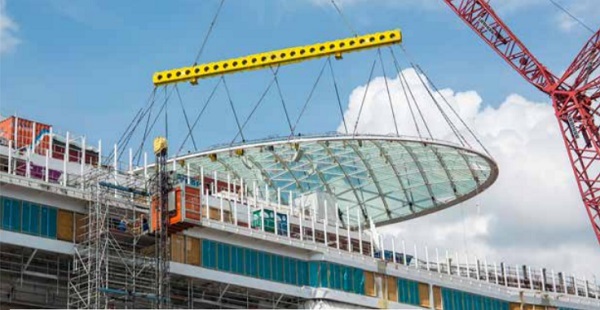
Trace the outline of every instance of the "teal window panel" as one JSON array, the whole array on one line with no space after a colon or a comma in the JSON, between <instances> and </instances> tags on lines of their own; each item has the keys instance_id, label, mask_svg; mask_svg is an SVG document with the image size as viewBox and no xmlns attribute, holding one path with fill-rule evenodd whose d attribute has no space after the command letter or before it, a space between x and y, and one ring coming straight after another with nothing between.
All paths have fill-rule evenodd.
<instances>
[{"instance_id":1,"label":"teal window panel","mask_svg":"<svg viewBox=\"0 0 600 310\"><path fill-rule=\"evenodd\" d=\"M3 217L2 215L3 220L2 224L3 228L8 230L15 231L20 231L21 227L21 201L19 200L4 197L3 202Z\"/></svg>"},{"instance_id":2,"label":"teal window panel","mask_svg":"<svg viewBox=\"0 0 600 310\"><path fill-rule=\"evenodd\" d=\"M30 206L30 226L31 232L35 234L35 235L39 235L40 233L40 216L41 218L40 211L40 205L31 203Z\"/></svg>"},{"instance_id":3,"label":"teal window panel","mask_svg":"<svg viewBox=\"0 0 600 310\"><path fill-rule=\"evenodd\" d=\"M290 258L284 256L283 259L283 282L287 284L291 283L290 278Z\"/></svg>"},{"instance_id":4,"label":"teal window panel","mask_svg":"<svg viewBox=\"0 0 600 310\"><path fill-rule=\"evenodd\" d=\"M210 249L209 245L210 241L205 239L203 240L202 241L202 266L206 268L210 268Z\"/></svg>"},{"instance_id":5,"label":"teal window panel","mask_svg":"<svg viewBox=\"0 0 600 310\"><path fill-rule=\"evenodd\" d=\"M218 243L214 241L211 241L211 264L212 268L217 269L218 262L217 259Z\"/></svg>"},{"instance_id":6,"label":"teal window panel","mask_svg":"<svg viewBox=\"0 0 600 310\"><path fill-rule=\"evenodd\" d=\"M246 253L249 253L250 269L250 276L257 278L258 278L258 252L253 250L250 250L250 251Z\"/></svg>"},{"instance_id":7,"label":"teal window panel","mask_svg":"<svg viewBox=\"0 0 600 310\"><path fill-rule=\"evenodd\" d=\"M309 264L309 285L312 287L318 287L319 285L319 281L320 277L319 272L320 266L319 262L312 262L312 260Z\"/></svg>"},{"instance_id":8,"label":"teal window panel","mask_svg":"<svg viewBox=\"0 0 600 310\"><path fill-rule=\"evenodd\" d=\"M364 295L364 280L365 282L364 274L363 270L356 268L353 269L354 275L353 280L354 284L353 291L357 294Z\"/></svg>"},{"instance_id":9,"label":"teal window panel","mask_svg":"<svg viewBox=\"0 0 600 310\"><path fill-rule=\"evenodd\" d=\"M470 303L470 307L467 307L471 310L478 310L480 306L479 305L480 299L478 295L470 294L469 295Z\"/></svg>"},{"instance_id":10,"label":"teal window panel","mask_svg":"<svg viewBox=\"0 0 600 310\"><path fill-rule=\"evenodd\" d=\"M334 289L338 290L341 288L340 281L340 277L339 272L340 266L336 264L331 264L330 267L330 274L329 278L330 282L330 287Z\"/></svg>"},{"instance_id":11,"label":"teal window panel","mask_svg":"<svg viewBox=\"0 0 600 310\"><path fill-rule=\"evenodd\" d=\"M222 243L218 243L217 246L217 255L216 253L217 261L217 270L224 270L224 264L223 260L224 250L224 246Z\"/></svg>"},{"instance_id":12,"label":"teal window panel","mask_svg":"<svg viewBox=\"0 0 600 310\"><path fill-rule=\"evenodd\" d=\"M409 301L409 297L410 291L408 287L408 283L405 279L398 278L398 283L397 281L398 287L399 301L402 303L408 303Z\"/></svg>"},{"instance_id":13,"label":"teal window panel","mask_svg":"<svg viewBox=\"0 0 600 310\"><path fill-rule=\"evenodd\" d=\"M304 261L298 261L298 285L302 286L307 285L309 284L308 279L309 275L308 274L308 263Z\"/></svg>"},{"instance_id":14,"label":"teal window panel","mask_svg":"<svg viewBox=\"0 0 600 310\"><path fill-rule=\"evenodd\" d=\"M238 273L241 274L245 274L245 269L244 271L245 263L245 253L244 248L238 247L237 247L238 259L237 263L238 269Z\"/></svg>"},{"instance_id":15,"label":"teal window panel","mask_svg":"<svg viewBox=\"0 0 600 310\"><path fill-rule=\"evenodd\" d=\"M274 258L274 266L273 268L274 280L278 282L283 282L284 280L284 274L283 257L279 255L275 255Z\"/></svg>"},{"instance_id":16,"label":"teal window panel","mask_svg":"<svg viewBox=\"0 0 600 310\"><path fill-rule=\"evenodd\" d=\"M244 264L245 266L244 275L251 276L252 276L252 269L253 269L251 257L252 257L252 253L253 251L249 249L244 249Z\"/></svg>"},{"instance_id":17,"label":"teal window panel","mask_svg":"<svg viewBox=\"0 0 600 310\"><path fill-rule=\"evenodd\" d=\"M462 292L458 291L454 291L454 297L457 309L464 309L466 306L464 302L464 297Z\"/></svg>"},{"instance_id":18,"label":"teal window panel","mask_svg":"<svg viewBox=\"0 0 600 310\"><path fill-rule=\"evenodd\" d=\"M420 303L419 293L418 284L417 282L411 281L412 289L413 289L413 293L411 296L413 305L419 305Z\"/></svg>"},{"instance_id":19,"label":"teal window panel","mask_svg":"<svg viewBox=\"0 0 600 310\"><path fill-rule=\"evenodd\" d=\"M264 279L266 279L266 272L267 268L265 268L265 263L264 265L265 259L265 253L259 251L257 255L258 259L258 264L259 264L258 268L258 272L259 278Z\"/></svg>"},{"instance_id":20,"label":"teal window panel","mask_svg":"<svg viewBox=\"0 0 600 310\"><path fill-rule=\"evenodd\" d=\"M23 202L22 205L22 211L21 228L23 232L27 233L31 233L30 221L31 217L31 210L30 203L28 202Z\"/></svg>"},{"instance_id":21,"label":"teal window panel","mask_svg":"<svg viewBox=\"0 0 600 310\"><path fill-rule=\"evenodd\" d=\"M441 289L442 303L442 308L445 310L453 310L454 308L450 298L449 290L445 288L442 287Z\"/></svg>"},{"instance_id":22,"label":"teal window panel","mask_svg":"<svg viewBox=\"0 0 600 310\"><path fill-rule=\"evenodd\" d=\"M351 267L343 266L341 271L342 275L342 287L344 291L348 292L352 291L352 275L353 275Z\"/></svg>"},{"instance_id":23,"label":"teal window panel","mask_svg":"<svg viewBox=\"0 0 600 310\"><path fill-rule=\"evenodd\" d=\"M226 244L222 244L222 253L219 254L219 259L222 265L222 266L221 270L228 272L232 271L231 270L231 245Z\"/></svg>"},{"instance_id":24,"label":"teal window panel","mask_svg":"<svg viewBox=\"0 0 600 310\"><path fill-rule=\"evenodd\" d=\"M290 273L291 279L290 277L291 282L290 283L294 285L298 285L297 267L298 261L297 259L290 259Z\"/></svg>"},{"instance_id":25,"label":"teal window panel","mask_svg":"<svg viewBox=\"0 0 600 310\"><path fill-rule=\"evenodd\" d=\"M55 208L50 208L49 211L49 219L48 217L49 225L49 232L48 237L53 238L55 239L57 235L57 211L59 211Z\"/></svg>"},{"instance_id":26,"label":"teal window panel","mask_svg":"<svg viewBox=\"0 0 600 310\"><path fill-rule=\"evenodd\" d=\"M239 273L238 268L238 247L236 246L231 246L230 249L231 253L230 257L231 259L230 264L231 262L231 272L235 273Z\"/></svg>"},{"instance_id":27,"label":"teal window panel","mask_svg":"<svg viewBox=\"0 0 600 310\"><path fill-rule=\"evenodd\" d=\"M49 207L45 206L41 206L41 235L45 237L48 237L50 233L49 221L50 215L50 211Z\"/></svg>"},{"instance_id":28,"label":"teal window panel","mask_svg":"<svg viewBox=\"0 0 600 310\"><path fill-rule=\"evenodd\" d=\"M269 253L266 253L263 265L263 269L264 267L266 269L265 273L266 279L271 280L273 279L273 259L274 255Z\"/></svg>"},{"instance_id":29,"label":"teal window panel","mask_svg":"<svg viewBox=\"0 0 600 310\"><path fill-rule=\"evenodd\" d=\"M321 263L320 261L320 281L319 286L322 287L329 287L328 278L329 275L328 270L328 265L330 265L326 262L322 261Z\"/></svg>"},{"instance_id":30,"label":"teal window panel","mask_svg":"<svg viewBox=\"0 0 600 310\"><path fill-rule=\"evenodd\" d=\"M216 244L214 241L208 240L203 240L203 263L204 267L212 269L216 269Z\"/></svg>"},{"instance_id":31,"label":"teal window panel","mask_svg":"<svg viewBox=\"0 0 600 310\"><path fill-rule=\"evenodd\" d=\"M2 201L2 228L5 229L10 229L12 217L11 216L12 207L12 203L10 199L8 198L3 198Z\"/></svg>"}]
</instances>

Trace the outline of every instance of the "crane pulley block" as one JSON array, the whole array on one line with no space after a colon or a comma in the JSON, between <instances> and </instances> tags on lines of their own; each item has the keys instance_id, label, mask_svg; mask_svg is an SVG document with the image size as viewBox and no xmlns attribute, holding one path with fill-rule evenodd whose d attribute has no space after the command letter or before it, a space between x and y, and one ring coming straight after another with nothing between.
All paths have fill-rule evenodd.
<instances>
[{"instance_id":1,"label":"crane pulley block","mask_svg":"<svg viewBox=\"0 0 600 310\"><path fill-rule=\"evenodd\" d=\"M175 69L157 72L153 76L153 82L156 86L188 81L193 84L197 83L198 79L233 73L289 64L302 61L334 55L338 59L342 59L342 54L367 49L374 48L401 43L402 39L402 35L400 29L374 33L348 38L302 46L293 47L224 60Z\"/></svg>"}]
</instances>

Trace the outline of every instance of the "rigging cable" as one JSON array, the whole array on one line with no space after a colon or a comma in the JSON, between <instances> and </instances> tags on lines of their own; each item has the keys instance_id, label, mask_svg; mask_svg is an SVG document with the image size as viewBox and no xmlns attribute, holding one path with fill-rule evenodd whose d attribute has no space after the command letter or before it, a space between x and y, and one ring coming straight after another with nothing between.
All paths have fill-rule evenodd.
<instances>
[{"instance_id":1,"label":"rigging cable","mask_svg":"<svg viewBox=\"0 0 600 310\"><path fill-rule=\"evenodd\" d=\"M353 135L356 135L357 128L364 105L371 81L376 63L377 63L377 58L375 58L371 67L369 77L367 81L366 87L361 103L355 124L353 132Z\"/></svg>"},{"instance_id":2,"label":"rigging cable","mask_svg":"<svg viewBox=\"0 0 600 310\"><path fill-rule=\"evenodd\" d=\"M389 100L390 108L392 115L396 133L397 136L400 136L399 130L393 105L392 98L389 87L388 82L387 76L383 60L381 53L381 49L377 50L383 75L384 80L388 98Z\"/></svg>"},{"instance_id":3,"label":"rigging cable","mask_svg":"<svg viewBox=\"0 0 600 310\"><path fill-rule=\"evenodd\" d=\"M225 0L221 0L218 7L216 12L213 18L202 43L198 53L197 53L193 66L196 66L198 61L200 57L203 52L209 37L213 29Z\"/></svg>"},{"instance_id":4,"label":"rigging cable","mask_svg":"<svg viewBox=\"0 0 600 310\"><path fill-rule=\"evenodd\" d=\"M182 98L178 88L177 84L175 84L175 88L184 117L188 130L191 131L191 127L189 121L189 119L187 113L183 104ZM192 133L191 138L192 142L195 149L197 149L197 145L194 138L193 134Z\"/></svg>"},{"instance_id":5,"label":"rigging cable","mask_svg":"<svg viewBox=\"0 0 600 310\"><path fill-rule=\"evenodd\" d=\"M390 46L390 48L389 49L393 57L393 62L397 72L400 82L405 99L409 108L409 110L419 138L423 138L420 130L411 104L403 81L400 77L401 71L401 69L394 55L393 51Z\"/></svg>"},{"instance_id":6,"label":"rigging cable","mask_svg":"<svg viewBox=\"0 0 600 310\"><path fill-rule=\"evenodd\" d=\"M440 113L450 128L453 133L457 138L459 142L462 146L470 146L469 144L456 127L445 112L441 107L438 101L435 97L431 90L422 78L415 66L411 61L411 66L416 73L419 80L429 96L432 100Z\"/></svg>"},{"instance_id":7,"label":"rigging cable","mask_svg":"<svg viewBox=\"0 0 600 310\"><path fill-rule=\"evenodd\" d=\"M336 80L330 56L327 60L330 70L333 82L337 100L338 105L341 116L345 131L346 134L348 134L348 130L343 110Z\"/></svg>"},{"instance_id":8,"label":"rigging cable","mask_svg":"<svg viewBox=\"0 0 600 310\"><path fill-rule=\"evenodd\" d=\"M270 82L255 105L250 113L246 119L238 132L234 137L229 145L233 145L233 144L242 131L245 127L255 112L262 102L273 85L275 81L275 77L270 81ZM276 75L277 74L280 67L278 65L274 73Z\"/></svg>"},{"instance_id":9,"label":"rigging cable","mask_svg":"<svg viewBox=\"0 0 600 310\"><path fill-rule=\"evenodd\" d=\"M357 33L350 22L343 13L340 7L336 4L335 0L331 0L331 2L334 7L346 25L355 37L359 35Z\"/></svg>"},{"instance_id":10,"label":"rigging cable","mask_svg":"<svg viewBox=\"0 0 600 310\"><path fill-rule=\"evenodd\" d=\"M292 125L286 105L282 92L277 75L273 68L274 67L270 67L271 71L272 71L275 82L276 87L278 91L279 97L280 97L283 108L286 118L292 137L294 134L294 129Z\"/></svg>"},{"instance_id":11,"label":"rigging cable","mask_svg":"<svg viewBox=\"0 0 600 310\"><path fill-rule=\"evenodd\" d=\"M237 113L235 108L231 97L230 92L225 79L223 75L221 77L230 105L239 131L243 142L245 141L245 138L243 134L242 130Z\"/></svg>"},{"instance_id":12,"label":"rigging cable","mask_svg":"<svg viewBox=\"0 0 600 310\"><path fill-rule=\"evenodd\" d=\"M154 103L156 92L157 87L154 87L146 101L145 107L140 108L121 136L117 142L117 146L126 146L130 139L132 134L135 129L143 119L148 110ZM108 164L113 158L111 157L115 155L111 152L105 159L105 164ZM125 143L126 139L128 141Z\"/></svg>"},{"instance_id":13,"label":"rigging cable","mask_svg":"<svg viewBox=\"0 0 600 310\"><path fill-rule=\"evenodd\" d=\"M297 118L294 124L292 132L293 131L294 133L296 129L299 122L305 111L307 106L310 101L319 82L322 76L327 63L326 61L325 61L316 79L302 108L300 113Z\"/></svg>"},{"instance_id":14,"label":"rigging cable","mask_svg":"<svg viewBox=\"0 0 600 310\"><path fill-rule=\"evenodd\" d=\"M399 70L400 76L406 85L406 87L416 107L417 111L418 112L428 134L431 140L432 138L433 140L433 136L425 119L422 112L420 107L408 82L408 81L405 76L403 70ZM392 51L392 58L393 56L395 62L398 63L394 53Z\"/></svg>"},{"instance_id":15,"label":"rigging cable","mask_svg":"<svg viewBox=\"0 0 600 310\"><path fill-rule=\"evenodd\" d=\"M416 67L421 74L425 77L427 81L432 87L441 97L448 107L459 120L469 133L483 149L486 153L487 155L491 155L487 149L479 139L472 129L469 127L456 111L441 92L439 90L433 82L428 76L422 69L419 65L416 65Z\"/></svg>"},{"instance_id":16,"label":"rigging cable","mask_svg":"<svg viewBox=\"0 0 600 310\"><path fill-rule=\"evenodd\" d=\"M175 157L177 157L180 153L188 139L190 138L192 131L195 127L206 109L208 105L211 101L215 94L217 89L221 82L221 79L219 79L213 88L210 94L198 115L197 116L193 124L192 125L191 129L186 136L184 140L178 150Z\"/></svg>"},{"instance_id":17,"label":"rigging cable","mask_svg":"<svg viewBox=\"0 0 600 310\"><path fill-rule=\"evenodd\" d=\"M549 0L553 5L562 11L575 21L581 26L587 30L591 33L595 33L592 29L581 20L568 11L567 9L555 1L553 0Z\"/></svg>"}]
</instances>

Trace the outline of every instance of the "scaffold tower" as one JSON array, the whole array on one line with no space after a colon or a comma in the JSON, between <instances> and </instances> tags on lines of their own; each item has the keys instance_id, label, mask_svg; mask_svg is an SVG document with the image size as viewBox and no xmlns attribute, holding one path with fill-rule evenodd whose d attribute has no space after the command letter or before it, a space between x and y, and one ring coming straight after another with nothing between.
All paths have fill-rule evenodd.
<instances>
[{"instance_id":1,"label":"scaffold tower","mask_svg":"<svg viewBox=\"0 0 600 310\"><path fill-rule=\"evenodd\" d=\"M143 210L147 197L143 191L133 187L140 183L131 176L121 182L108 182L113 176L99 174L91 185L92 199L89 204L88 214L78 220L82 222L80 230L76 233L77 243L69 278L69 308L133 308L156 307L158 303L155 281L156 277L156 262L154 238L148 235L147 224L144 220L147 211Z\"/></svg>"}]
</instances>

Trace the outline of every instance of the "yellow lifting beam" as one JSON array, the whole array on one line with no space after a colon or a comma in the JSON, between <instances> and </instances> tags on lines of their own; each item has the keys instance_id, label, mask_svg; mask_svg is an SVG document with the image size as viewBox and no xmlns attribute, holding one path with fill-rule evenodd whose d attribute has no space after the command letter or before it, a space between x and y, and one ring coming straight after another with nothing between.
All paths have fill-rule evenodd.
<instances>
[{"instance_id":1,"label":"yellow lifting beam","mask_svg":"<svg viewBox=\"0 0 600 310\"><path fill-rule=\"evenodd\" d=\"M397 29L388 31L380 32L332 41L324 42L310 45L287 48L263 53L254 54L242 57L202 64L194 66L162 71L154 73L153 78L153 82L156 86L174 83L189 81L193 84L197 84L198 79L206 78L214 76L259 69L274 66L278 66L333 55L338 59L342 59L342 54L345 53L400 43L402 39L401 31Z\"/></svg>"}]
</instances>

